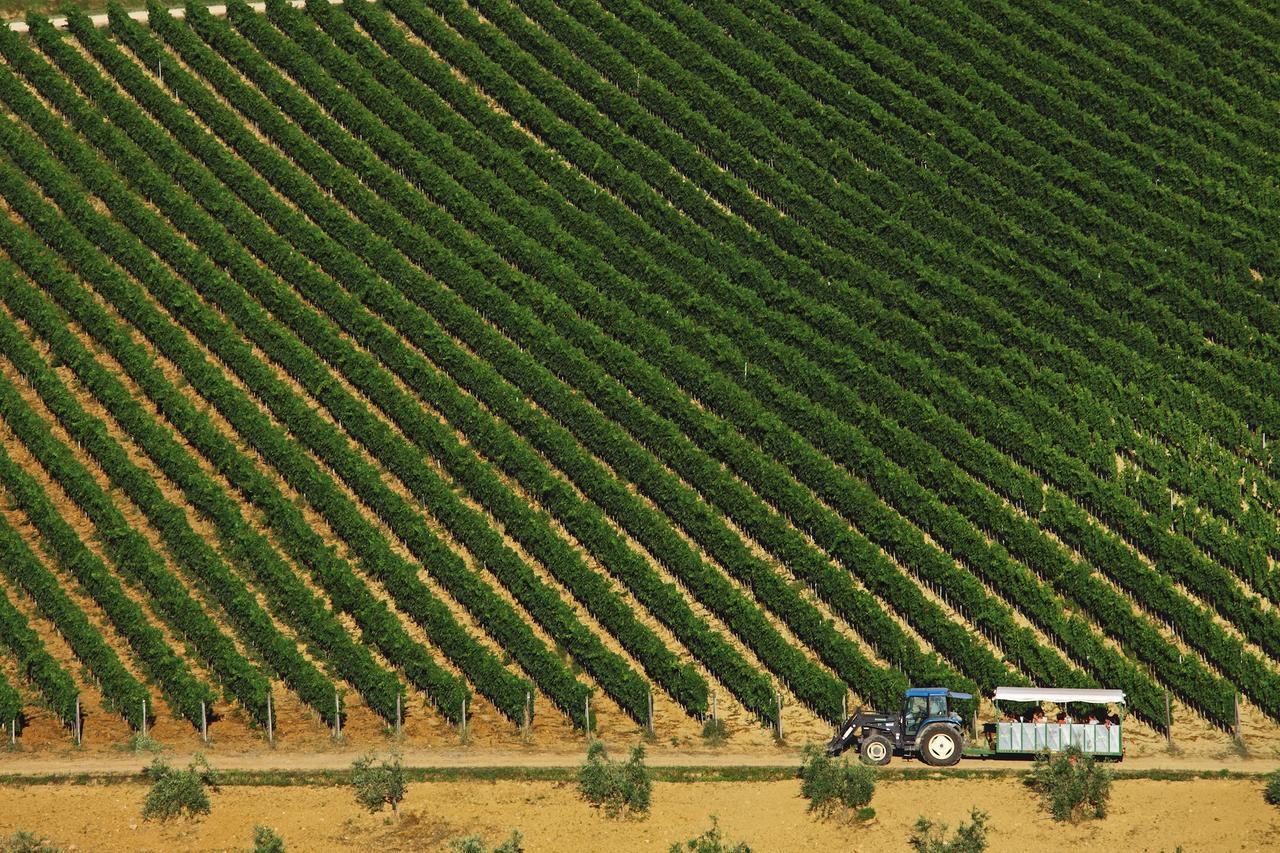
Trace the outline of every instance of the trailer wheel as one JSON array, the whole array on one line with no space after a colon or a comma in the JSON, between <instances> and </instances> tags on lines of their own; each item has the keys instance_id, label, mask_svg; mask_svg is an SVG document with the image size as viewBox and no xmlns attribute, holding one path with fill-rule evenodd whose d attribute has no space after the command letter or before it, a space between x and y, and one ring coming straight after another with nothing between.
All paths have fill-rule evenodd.
<instances>
[{"instance_id":1,"label":"trailer wheel","mask_svg":"<svg viewBox=\"0 0 1280 853\"><path fill-rule=\"evenodd\" d=\"M872 734L862 740L860 746L860 753L862 761L867 764L881 766L889 764L892 754L892 746L889 740L880 734Z\"/></svg>"},{"instance_id":2,"label":"trailer wheel","mask_svg":"<svg viewBox=\"0 0 1280 853\"><path fill-rule=\"evenodd\" d=\"M962 738L954 729L944 724L935 724L926 727L920 734L917 741L919 755L924 762L932 766L952 766L960 760L963 748Z\"/></svg>"}]
</instances>

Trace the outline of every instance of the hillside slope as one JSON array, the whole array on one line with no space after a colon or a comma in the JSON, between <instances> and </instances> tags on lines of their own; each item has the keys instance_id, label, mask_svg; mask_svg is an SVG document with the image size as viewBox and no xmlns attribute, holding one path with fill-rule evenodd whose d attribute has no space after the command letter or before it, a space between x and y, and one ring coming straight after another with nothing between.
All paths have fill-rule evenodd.
<instances>
[{"instance_id":1,"label":"hillside slope","mask_svg":"<svg viewBox=\"0 0 1280 853\"><path fill-rule=\"evenodd\" d=\"M0 716L74 726L76 700L122 734L149 724L192 735L205 721L279 732L480 721L514 737L522 726L695 732L705 716L818 732L856 704L891 706L908 683L990 692L999 684L1121 687L1141 721L1162 731L1168 695L1182 716L1221 730L1280 722L1280 488L1273 443L1280 434L1280 198L1277 194L1280 18L1242 3L819 2L632 0L392 0L252 9L234 1L223 19L193 5L180 20L157 6L143 24L114 9L106 30L73 13L66 33L33 16L29 34L1 33L0 296Z\"/></svg>"}]
</instances>

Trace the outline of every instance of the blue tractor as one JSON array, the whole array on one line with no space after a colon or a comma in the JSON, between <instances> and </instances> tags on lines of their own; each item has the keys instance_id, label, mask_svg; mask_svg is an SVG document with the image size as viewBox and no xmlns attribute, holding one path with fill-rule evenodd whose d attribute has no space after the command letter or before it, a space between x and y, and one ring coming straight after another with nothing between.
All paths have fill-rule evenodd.
<instances>
[{"instance_id":1,"label":"blue tractor","mask_svg":"<svg viewBox=\"0 0 1280 853\"><path fill-rule=\"evenodd\" d=\"M857 749L863 761L875 765L888 764L894 752L906 755L917 755L930 766L951 766L959 761L965 747L962 719L952 706L951 701L973 699L971 694L954 692L942 687L910 688L905 693L901 712L897 715L858 711L847 720L827 746L827 755L836 756L850 749Z\"/></svg>"}]
</instances>

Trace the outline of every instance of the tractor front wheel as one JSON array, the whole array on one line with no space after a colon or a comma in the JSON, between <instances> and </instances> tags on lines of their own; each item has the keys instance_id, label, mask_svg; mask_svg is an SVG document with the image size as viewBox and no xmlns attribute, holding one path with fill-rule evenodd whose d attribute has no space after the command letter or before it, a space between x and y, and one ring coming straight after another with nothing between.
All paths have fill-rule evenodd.
<instances>
[{"instance_id":1,"label":"tractor front wheel","mask_svg":"<svg viewBox=\"0 0 1280 853\"><path fill-rule=\"evenodd\" d=\"M892 745L885 736L874 734L863 739L860 746L860 753L862 761L867 764L881 766L889 764L892 754Z\"/></svg>"},{"instance_id":2,"label":"tractor front wheel","mask_svg":"<svg viewBox=\"0 0 1280 853\"><path fill-rule=\"evenodd\" d=\"M918 742L920 756L925 763L934 766L952 766L960 760L963 748L962 737L952 728L943 724L935 724L925 728L919 735Z\"/></svg>"}]
</instances>

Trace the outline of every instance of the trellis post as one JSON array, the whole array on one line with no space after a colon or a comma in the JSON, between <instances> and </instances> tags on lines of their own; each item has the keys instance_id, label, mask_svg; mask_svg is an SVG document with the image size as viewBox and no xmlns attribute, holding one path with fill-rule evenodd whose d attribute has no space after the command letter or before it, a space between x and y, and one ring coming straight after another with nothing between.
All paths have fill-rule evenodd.
<instances>
[{"instance_id":1,"label":"trellis post","mask_svg":"<svg viewBox=\"0 0 1280 853\"><path fill-rule=\"evenodd\" d=\"M1173 747L1172 733L1171 700L1169 691L1165 690L1165 698L1166 735L1168 746Z\"/></svg>"},{"instance_id":2,"label":"trellis post","mask_svg":"<svg viewBox=\"0 0 1280 853\"><path fill-rule=\"evenodd\" d=\"M395 733L397 738L401 736L402 723L401 700L400 694L396 696L396 714Z\"/></svg>"},{"instance_id":3,"label":"trellis post","mask_svg":"<svg viewBox=\"0 0 1280 853\"><path fill-rule=\"evenodd\" d=\"M271 694L268 694L266 706L267 716L267 730L269 743L274 743L273 722L273 704Z\"/></svg>"},{"instance_id":4,"label":"trellis post","mask_svg":"<svg viewBox=\"0 0 1280 853\"><path fill-rule=\"evenodd\" d=\"M82 739L81 706L80 698L77 695L76 699L74 728L75 734L75 741L77 746L81 745Z\"/></svg>"},{"instance_id":5,"label":"trellis post","mask_svg":"<svg viewBox=\"0 0 1280 853\"><path fill-rule=\"evenodd\" d=\"M202 740L204 743L208 743L207 723L207 717L206 704L202 699L201 704L201 730Z\"/></svg>"}]
</instances>

